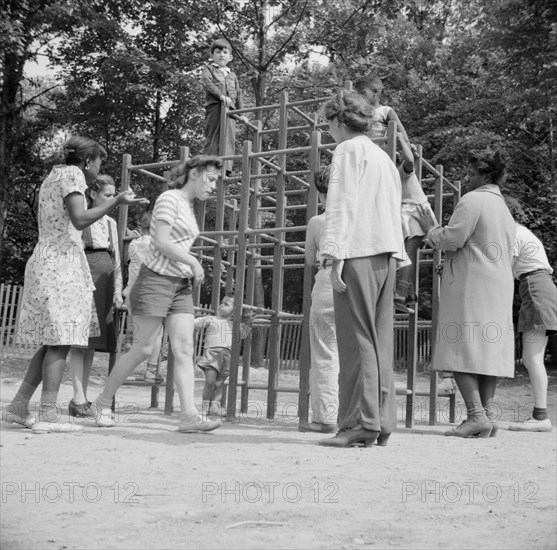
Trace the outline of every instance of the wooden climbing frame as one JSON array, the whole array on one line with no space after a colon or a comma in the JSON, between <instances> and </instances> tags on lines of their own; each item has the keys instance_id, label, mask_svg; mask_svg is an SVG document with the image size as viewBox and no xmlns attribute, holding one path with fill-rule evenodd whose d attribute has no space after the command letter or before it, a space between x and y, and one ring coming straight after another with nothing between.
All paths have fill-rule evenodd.
<instances>
[{"instance_id":1,"label":"wooden climbing frame","mask_svg":"<svg viewBox=\"0 0 557 550\"><path fill-rule=\"evenodd\" d=\"M212 271L212 288L211 309L216 310L220 301L224 274L226 291L234 294L234 334L238 334L243 310L252 310L260 319L253 324L264 324L269 330L269 360L267 385L250 383L250 346L249 336L243 347L243 361L240 361L242 344L240 338L233 338L227 396L226 419L232 421L238 414L238 388L240 388L240 412L247 413L250 390L267 390L267 419L274 419L278 395L282 392L298 392L298 415L301 421L307 421L309 413L309 371L311 362L309 340L309 312L314 269L304 263L304 241L289 237L306 230L308 220L318 213L317 192L313 184L323 156L331 156L335 145L321 143L323 124L318 121L318 108L327 98L289 102L286 90L277 104L231 111L223 103L221 145L226 139L226 117L261 111L277 113L278 122L276 128L264 129L261 120L245 124L251 131L251 139L244 141L241 154L220 157L240 164L240 177L226 177L223 170L224 185L217 185L215 220L208 224L204 202L197 205L197 219L201 233L192 251L203 262L210 262ZM406 427L413 427L415 396L430 396L430 425L437 421L437 374L432 372L429 392L416 393L418 310L408 316L407 380L405 388L397 388L397 394L406 396ZM283 386L279 381L280 355L284 324L294 319L302 323L299 365L300 379L298 387ZM416 172L421 182L435 183L434 212L441 221L444 199L452 197L454 206L460 197L460 187L447 180L440 165L434 167L422 158L420 146ZM129 188L132 172L147 175L161 184L161 191L165 189L170 168L185 161L190 153L186 147L181 147L179 159L174 161L133 165L131 155L124 155L122 170L122 190ZM283 312L284 269L303 270L303 294L302 313L298 315ZM258 270L272 270L271 306L267 309L255 306L255 287ZM419 251L419 267L428 266L433 270L440 259L440 252L425 248ZM386 138L374 141L386 143L386 150L394 161L396 153L396 123L390 122ZM173 389L172 357L169 353L165 413L172 413ZM289 226L286 213L294 209L306 209L305 225ZM289 147L291 132L303 132L310 134L309 145ZM433 328L437 317L439 286L438 277L433 273ZM123 206L119 214L119 238L123 239L127 222L127 207ZM276 134L277 149L263 150L264 135ZM308 168L291 167L291 161L301 156ZM260 227L263 214L274 221L273 227ZM450 416L454 422L455 397L447 394L450 400ZM194 292L194 304L199 306L200 288ZM419 289L420 269L416 269L415 289ZM263 188L262 181L268 181L267 190Z\"/></svg>"}]
</instances>

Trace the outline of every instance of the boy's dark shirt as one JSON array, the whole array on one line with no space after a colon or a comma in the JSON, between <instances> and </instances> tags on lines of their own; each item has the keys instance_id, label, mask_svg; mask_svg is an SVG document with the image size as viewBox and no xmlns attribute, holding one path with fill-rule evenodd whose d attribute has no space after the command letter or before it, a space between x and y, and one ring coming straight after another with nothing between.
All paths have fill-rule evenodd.
<instances>
[{"instance_id":1,"label":"boy's dark shirt","mask_svg":"<svg viewBox=\"0 0 557 550\"><path fill-rule=\"evenodd\" d=\"M242 94L236 74L231 70L225 75L214 63L207 63L204 68L202 74L202 84L206 92L205 107L214 104L221 103L220 96L224 95L231 98L236 109L242 109L243 105Z\"/></svg>"}]
</instances>

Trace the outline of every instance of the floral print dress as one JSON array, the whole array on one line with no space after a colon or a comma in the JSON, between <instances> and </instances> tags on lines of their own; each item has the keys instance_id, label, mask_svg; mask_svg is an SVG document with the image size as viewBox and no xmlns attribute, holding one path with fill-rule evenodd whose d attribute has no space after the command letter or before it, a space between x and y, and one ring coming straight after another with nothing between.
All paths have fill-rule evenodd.
<instances>
[{"instance_id":1,"label":"floral print dress","mask_svg":"<svg viewBox=\"0 0 557 550\"><path fill-rule=\"evenodd\" d=\"M83 172L76 166L56 165L43 183L39 193L39 239L26 266L22 304L18 319L17 342L23 344L56 346L60 345L87 346L89 337L99 334L97 317L93 302L94 286L83 247L80 231L76 229L71 222L63 200L71 193L81 193L86 208L85 192L87 187Z\"/></svg>"}]
</instances>

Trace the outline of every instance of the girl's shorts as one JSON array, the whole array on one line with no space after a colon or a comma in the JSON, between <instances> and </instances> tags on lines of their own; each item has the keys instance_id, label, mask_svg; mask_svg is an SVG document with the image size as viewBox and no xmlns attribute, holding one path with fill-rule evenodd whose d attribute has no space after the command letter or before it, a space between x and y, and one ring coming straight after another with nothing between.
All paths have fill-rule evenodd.
<instances>
[{"instance_id":1,"label":"girl's shorts","mask_svg":"<svg viewBox=\"0 0 557 550\"><path fill-rule=\"evenodd\" d=\"M172 314L194 314L191 279L164 275L155 272L142 264L138 276L131 290L129 298L132 312L134 316L140 316L165 317Z\"/></svg>"},{"instance_id":2,"label":"girl's shorts","mask_svg":"<svg viewBox=\"0 0 557 550\"><path fill-rule=\"evenodd\" d=\"M520 276L519 292L521 300L521 304L519 313L518 332L529 332L536 329L545 328L547 334L553 334L557 332L557 289L548 271L544 270L539 270Z\"/></svg>"}]
</instances>

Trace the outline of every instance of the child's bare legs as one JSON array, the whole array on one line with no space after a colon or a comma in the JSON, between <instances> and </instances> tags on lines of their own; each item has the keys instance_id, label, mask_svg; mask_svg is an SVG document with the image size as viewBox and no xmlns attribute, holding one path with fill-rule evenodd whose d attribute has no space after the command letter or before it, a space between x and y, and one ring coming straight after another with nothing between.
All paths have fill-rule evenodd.
<instances>
[{"instance_id":1,"label":"child's bare legs","mask_svg":"<svg viewBox=\"0 0 557 550\"><path fill-rule=\"evenodd\" d=\"M137 334L136 339L129 351L125 354L116 362L112 371L101 394L97 398L95 402L97 408L105 409L110 409L115 393L135 368L150 356L154 347L158 330L162 323L162 317L139 316L135 316L134 321L137 327Z\"/></svg>"},{"instance_id":2,"label":"child's bare legs","mask_svg":"<svg viewBox=\"0 0 557 550\"><path fill-rule=\"evenodd\" d=\"M545 328L534 330L522 334L523 348L522 360L528 371L534 394L534 406L537 408L546 409L547 405L547 398L548 378L544 363L544 355L548 340L546 333Z\"/></svg>"},{"instance_id":3,"label":"child's bare legs","mask_svg":"<svg viewBox=\"0 0 557 550\"><path fill-rule=\"evenodd\" d=\"M548 379L544 363L544 354L548 339L545 328L541 328L522 333L522 342L523 346L522 359L524 364L528 371L534 394L534 406L532 416L521 422L510 423L509 429L515 431L550 432L552 428L551 420L547 417L547 397Z\"/></svg>"},{"instance_id":4,"label":"child's bare legs","mask_svg":"<svg viewBox=\"0 0 557 550\"><path fill-rule=\"evenodd\" d=\"M94 349L78 348L72 348L70 355L70 371L72 379L72 383L74 392L73 399L74 403L78 404L85 404L88 402L86 397L88 384L89 379L94 357Z\"/></svg>"},{"instance_id":5,"label":"child's bare legs","mask_svg":"<svg viewBox=\"0 0 557 550\"><path fill-rule=\"evenodd\" d=\"M217 380L218 373L215 369L211 368L205 368L205 383L203 391L203 401L212 402L214 399Z\"/></svg>"},{"instance_id":6,"label":"child's bare legs","mask_svg":"<svg viewBox=\"0 0 557 550\"><path fill-rule=\"evenodd\" d=\"M224 383L227 377L219 378L218 376L215 386L213 401L220 405L220 402L222 398Z\"/></svg>"},{"instance_id":7,"label":"child's bare legs","mask_svg":"<svg viewBox=\"0 0 557 550\"><path fill-rule=\"evenodd\" d=\"M24 420L28 414L29 403L34 393L38 386L42 381L42 364L48 348L47 346L41 346L33 356L29 364L25 377L11 403L7 406L6 411L11 418L15 421L18 419Z\"/></svg>"},{"instance_id":8,"label":"child's bare legs","mask_svg":"<svg viewBox=\"0 0 557 550\"><path fill-rule=\"evenodd\" d=\"M172 314L167 317L166 324L169 340L175 360L174 378L177 391L179 396L182 414L185 417L192 417L198 414L195 404L194 395L194 368L193 357L194 335L194 314Z\"/></svg>"},{"instance_id":9,"label":"child's bare legs","mask_svg":"<svg viewBox=\"0 0 557 550\"><path fill-rule=\"evenodd\" d=\"M216 392L217 384L218 373L215 369L208 367L205 370L205 384L203 390L203 413L208 414L210 411L212 403L217 400Z\"/></svg>"},{"instance_id":10,"label":"child's bare legs","mask_svg":"<svg viewBox=\"0 0 557 550\"><path fill-rule=\"evenodd\" d=\"M396 295L405 299L414 293L414 284L416 273L418 253L418 250L423 240L424 236L415 236L406 239L404 242L405 249L412 263L410 265L403 267L397 271L397 276Z\"/></svg>"}]
</instances>

